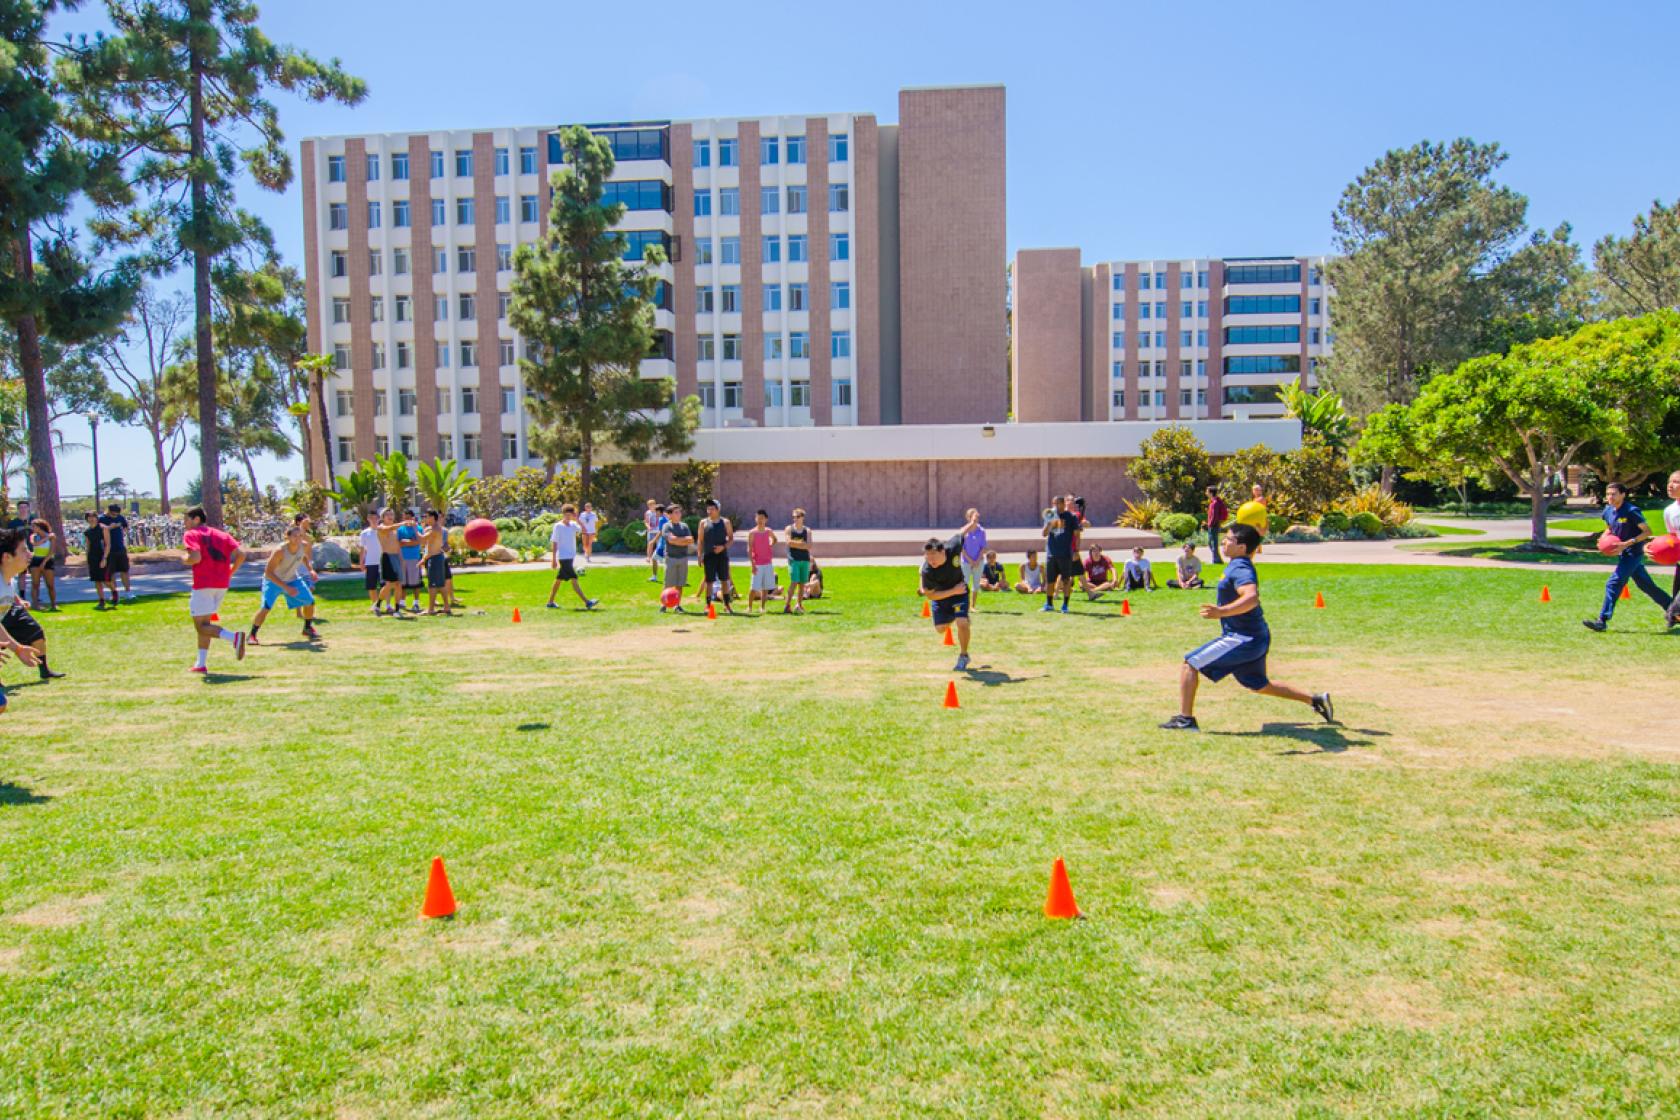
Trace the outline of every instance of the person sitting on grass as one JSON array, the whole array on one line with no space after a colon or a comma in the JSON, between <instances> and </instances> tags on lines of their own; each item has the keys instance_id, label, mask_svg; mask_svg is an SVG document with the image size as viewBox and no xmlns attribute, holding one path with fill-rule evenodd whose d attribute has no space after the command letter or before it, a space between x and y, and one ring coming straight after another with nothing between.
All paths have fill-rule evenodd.
<instances>
[{"instance_id":1,"label":"person sitting on grass","mask_svg":"<svg viewBox=\"0 0 1680 1120\"><path fill-rule=\"evenodd\" d=\"M1151 591L1159 589L1150 561L1145 557L1143 547L1133 547L1132 556L1125 564L1122 583L1124 591Z\"/></svg>"},{"instance_id":2,"label":"person sitting on grass","mask_svg":"<svg viewBox=\"0 0 1680 1120\"><path fill-rule=\"evenodd\" d=\"M998 560L998 556L996 550L988 550L985 555L985 561L981 570L979 586L982 591L991 592L1007 592L1011 590L1004 567Z\"/></svg>"},{"instance_id":3,"label":"person sitting on grass","mask_svg":"<svg viewBox=\"0 0 1680 1120\"><path fill-rule=\"evenodd\" d=\"M1026 560L1020 567L1020 578L1013 587L1016 592L1022 594L1042 594L1044 586L1044 569L1039 560L1037 550L1029 550L1026 555Z\"/></svg>"},{"instance_id":4,"label":"person sitting on grass","mask_svg":"<svg viewBox=\"0 0 1680 1120\"><path fill-rule=\"evenodd\" d=\"M261 588L261 606L254 616L247 639L251 644L260 644L258 635L260 628L277 602L284 597L287 608L300 611L303 620L302 635L309 642L320 640L314 627L315 599L311 585L303 575L303 566L309 547L300 526L295 524L287 529L285 542L270 555L264 570Z\"/></svg>"},{"instance_id":5,"label":"person sitting on grass","mask_svg":"<svg viewBox=\"0 0 1680 1120\"><path fill-rule=\"evenodd\" d=\"M1663 593L1647 571L1644 560L1645 543L1653 537L1642 511L1628 497L1626 489L1621 483L1610 482L1606 490L1607 504L1601 515L1608 527L1607 532L1617 540L1615 568L1606 583L1604 597L1598 618L1584 620L1583 625L1594 632L1605 632L1613 615L1623 587L1631 581L1664 611L1665 622L1672 625L1672 596Z\"/></svg>"},{"instance_id":6,"label":"person sitting on grass","mask_svg":"<svg viewBox=\"0 0 1680 1120\"><path fill-rule=\"evenodd\" d=\"M1188 540L1184 543L1181 554L1175 559L1176 578L1169 579L1167 586L1173 589L1200 589L1205 586L1201 575L1202 563L1196 553L1196 544Z\"/></svg>"},{"instance_id":7,"label":"person sitting on grass","mask_svg":"<svg viewBox=\"0 0 1680 1120\"><path fill-rule=\"evenodd\" d=\"M1213 604L1203 604L1198 611L1204 618L1221 620L1221 636L1186 654L1180 672L1180 712L1159 726L1169 730L1199 730L1193 709L1201 675L1214 682L1232 675L1244 689L1308 705L1328 723L1334 723L1334 710L1329 692L1311 694L1269 678L1266 665L1271 635L1260 603L1258 579L1251 557L1262 541L1254 527L1236 522L1227 529L1222 546L1227 563Z\"/></svg>"},{"instance_id":8,"label":"person sitting on grass","mask_svg":"<svg viewBox=\"0 0 1680 1120\"><path fill-rule=\"evenodd\" d=\"M1082 578L1082 585L1090 601L1095 601L1107 592L1115 589L1118 585L1113 563L1104 553L1100 545L1093 544L1089 547Z\"/></svg>"},{"instance_id":9,"label":"person sitting on grass","mask_svg":"<svg viewBox=\"0 0 1680 1120\"><path fill-rule=\"evenodd\" d=\"M817 562L813 558L810 569L810 577L804 584L803 599L808 600L822 599L824 592L824 579L822 570Z\"/></svg>"}]
</instances>

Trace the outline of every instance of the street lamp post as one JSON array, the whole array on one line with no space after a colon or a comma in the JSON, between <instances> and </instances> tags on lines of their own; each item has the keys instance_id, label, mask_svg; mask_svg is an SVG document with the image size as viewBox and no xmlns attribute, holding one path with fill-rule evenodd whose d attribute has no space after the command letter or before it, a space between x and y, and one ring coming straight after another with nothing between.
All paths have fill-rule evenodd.
<instances>
[{"instance_id":1,"label":"street lamp post","mask_svg":"<svg viewBox=\"0 0 1680 1120\"><path fill-rule=\"evenodd\" d=\"M97 434L99 419L98 414L90 412L85 415L90 426L91 438L93 473L93 504L95 509L99 509L99 472Z\"/></svg>"}]
</instances>

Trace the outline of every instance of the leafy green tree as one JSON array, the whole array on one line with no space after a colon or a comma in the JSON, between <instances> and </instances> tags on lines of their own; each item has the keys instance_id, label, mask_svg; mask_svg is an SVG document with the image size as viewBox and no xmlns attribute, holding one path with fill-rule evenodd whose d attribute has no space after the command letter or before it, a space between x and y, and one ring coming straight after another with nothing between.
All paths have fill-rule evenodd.
<instances>
[{"instance_id":1,"label":"leafy green tree","mask_svg":"<svg viewBox=\"0 0 1680 1120\"><path fill-rule=\"evenodd\" d=\"M216 478L222 455L217 420L221 375L214 354L212 277L218 258L237 246L267 239L267 231L255 217L234 207L239 168L264 190L283 191L294 172L271 91L288 91L312 101L334 100L352 106L365 97L365 85L334 61L323 63L301 50L271 42L258 26L259 8L250 0L106 0L110 18L129 46L104 61L121 79L112 95L87 108L91 115L103 112L104 131L146 151L135 176L154 201L141 226L156 239L159 267L190 259L195 323L194 358L202 477ZM212 525L221 523L221 495L208 486L203 503Z\"/></svg>"},{"instance_id":2,"label":"leafy green tree","mask_svg":"<svg viewBox=\"0 0 1680 1120\"><path fill-rule=\"evenodd\" d=\"M1214 481L1214 468L1205 447L1188 428L1175 425L1158 429L1142 441L1138 455L1128 466L1130 476L1145 496L1162 504L1169 512L1196 513L1205 502L1205 490Z\"/></svg>"},{"instance_id":3,"label":"leafy green tree","mask_svg":"<svg viewBox=\"0 0 1680 1120\"><path fill-rule=\"evenodd\" d=\"M1460 138L1446 145L1428 142L1387 153L1345 190L1333 216L1335 257L1328 266L1336 344L1323 378L1361 416L1389 404L1409 402L1429 377L1478 354L1493 352L1574 326L1571 309L1579 292L1580 265L1566 225L1549 234L1526 230L1527 198L1492 178L1507 157L1497 146Z\"/></svg>"},{"instance_id":4,"label":"leafy green tree","mask_svg":"<svg viewBox=\"0 0 1680 1120\"><path fill-rule=\"evenodd\" d=\"M463 502L472 482L470 474L454 460L436 459L431 462L417 462L415 469L416 487L429 507L445 514L457 503Z\"/></svg>"},{"instance_id":5,"label":"leafy green tree","mask_svg":"<svg viewBox=\"0 0 1680 1120\"><path fill-rule=\"evenodd\" d=\"M1566 360L1581 367L1596 399L1614 412L1613 421L1585 449L1583 458L1600 480L1638 487L1653 473L1672 469L1680 421L1680 311L1665 310L1638 317L1617 319L1588 325L1571 337Z\"/></svg>"},{"instance_id":6,"label":"leafy green tree","mask_svg":"<svg viewBox=\"0 0 1680 1120\"><path fill-rule=\"evenodd\" d=\"M131 420L145 429L152 445L161 511L167 517L171 507L169 477L188 447L187 412L181 406L180 396L166 390L166 376L182 330L190 319L190 303L182 296L159 296L150 286L141 288L131 312L118 331L101 341L93 351L116 386Z\"/></svg>"},{"instance_id":7,"label":"leafy green tree","mask_svg":"<svg viewBox=\"0 0 1680 1120\"><path fill-rule=\"evenodd\" d=\"M561 425L576 436L583 497L589 496L597 448L608 444L638 463L658 452L674 454L687 451L698 414L698 401L676 402L671 380L642 378L639 365L655 347L653 301L659 280L652 269L665 260L662 251L650 245L639 265L625 263L626 240L612 229L625 212L622 204L603 205L603 187L615 164L610 145L581 126L570 126L561 132L566 164L551 177L554 189L548 233L535 245L520 245L515 255L510 322L528 342L528 355L519 360L527 388L527 406L540 426Z\"/></svg>"},{"instance_id":8,"label":"leafy green tree","mask_svg":"<svg viewBox=\"0 0 1680 1120\"><path fill-rule=\"evenodd\" d=\"M1420 440L1409 407L1402 405L1390 405L1367 417L1351 455L1353 464L1363 466L1388 466L1401 469L1407 479L1451 487L1458 496L1461 509L1468 509L1470 484L1487 481L1487 471L1454 447L1426 445Z\"/></svg>"},{"instance_id":9,"label":"leafy green tree","mask_svg":"<svg viewBox=\"0 0 1680 1120\"><path fill-rule=\"evenodd\" d=\"M393 507L403 509L411 506L410 493L414 483L412 467L406 455L399 450L375 457L375 468L380 476L387 503Z\"/></svg>"},{"instance_id":10,"label":"leafy green tree","mask_svg":"<svg viewBox=\"0 0 1680 1120\"><path fill-rule=\"evenodd\" d=\"M104 210L125 205L130 197L117 147L92 139L74 105L77 97L96 97L102 91L71 64L87 44L49 39L49 17L74 5L53 0L0 0L0 316L13 342L24 393L34 506L64 541L44 346L55 342L66 347L96 338L122 320L140 279L132 261L122 259L100 267L93 252L80 245L67 223L79 204Z\"/></svg>"},{"instance_id":11,"label":"leafy green tree","mask_svg":"<svg viewBox=\"0 0 1680 1120\"><path fill-rule=\"evenodd\" d=\"M1275 494L1279 488L1282 476L1280 457L1275 451L1263 445L1254 445L1217 460L1213 466L1219 492L1233 512L1243 503L1250 500L1252 486L1259 483L1267 494Z\"/></svg>"},{"instance_id":12,"label":"leafy green tree","mask_svg":"<svg viewBox=\"0 0 1680 1120\"><path fill-rule=\"evenodd\" d=\"M275 421L288 419L296 425L296 439L287 434L292 424L276 423L273 434L281 434L283 446L269 438L262 449L286 456L295 450L303 457L305 480L313 479L310 418L322 359L330 363L332 358L308 353L304 281L296 271L269 257L254 268L219 267L214 278L217 335L224 351L236 356L234 362L223 361L224 367L238 367L265 380L270 395L262 399L273 406Z\"/></svg>"},{"instance_id":13,"label":"leafy green tree","mask_svg":"<svg viewBox=\"0 0 1680 1120\"><path fill-rule=\"evenodd\" d=\"M363 522L367 522L373 509L380 501L385 481L379 471L370 463L362 462L352 470L339 477L337 488L329 493L341 509L353 509Z\"/></svg>"},{"instance_id":14,"label":"leafy green tree","mask_svg":"<svg viewBox=\"0 0 1680 1120\"><path fill-rule=\"evenodd\" d=\"M1613 316L1641 315L1664 309L1680 308L1680 202L1669 206L1655 200L1648 214L1635 217L1632 234L1624 239L1608 234L1594 245L1594 285L1604 313Z\"/></svg>"},{"instance_id":15,"label":"leafy green tree","mask_svg":"<svg viewBox=\"0 0 1680 1120\"><path fill-rule=\"evenodd\" d=\"M1315 432L1309 432L1304 437L1301 447L1279 456L1276 488L1268 492L1268 510L1299 522L1316 522L1319 517L1353 492L1349 460L1344 451Z\"/></svg>"},{"instance_id":16,"label":"leafy green tree","mask_svg":"<svg viewBox=\"0 0 1680 1120\"><path fill-rule=\"evenodd\" d=\"M1305 431L1315 434L1334 448L1346 449L1352 435L1352 422L1339 395L1328 391L1313 393L1306 391L1297 380L1283 386L1280 395L1287 416L1300 420Z\"/></svg>"}]
</instances>

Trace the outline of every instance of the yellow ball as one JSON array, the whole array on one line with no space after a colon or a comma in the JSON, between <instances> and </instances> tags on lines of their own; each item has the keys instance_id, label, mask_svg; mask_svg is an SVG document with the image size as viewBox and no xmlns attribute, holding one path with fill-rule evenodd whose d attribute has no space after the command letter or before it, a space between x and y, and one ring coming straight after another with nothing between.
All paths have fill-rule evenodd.
<instances>
[{"instance_id":1,"label":"yellow ball","mask_svg":"<svg viewBox=\"0 0 1680 1120\"><path fill-rule=\"evenodd\" d=\"M1263 535L1268 531L1268 510L1264 503L1252 500L1240 506L1236 514L1235 520L1239 523L1252 526Z\"/></svg>"}]
</instances>

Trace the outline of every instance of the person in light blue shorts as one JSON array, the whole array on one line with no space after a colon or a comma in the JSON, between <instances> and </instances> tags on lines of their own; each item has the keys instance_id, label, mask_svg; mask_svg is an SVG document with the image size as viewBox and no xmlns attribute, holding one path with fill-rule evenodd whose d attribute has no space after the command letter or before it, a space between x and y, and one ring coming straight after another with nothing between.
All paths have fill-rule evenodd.
<instances>
[{"instance_id":1,"label":"person in light blue shorts","mask_svg":"<svg viewBox=\"0 0 1680 1120\"><path fill-rule=\"evenodd\" d=\"M314 626L315 598L311 584L303 575L309 547L300 526L296 524L288 528L286 542L271 555L264 570L261 592L261 607L254 617L247 639L250 644L259 644L258 631L274 607L283 599L288 609L298 610L303 620L303 637L312 642L318 640L319 635Z\"/></svg>"}]
</instances>

